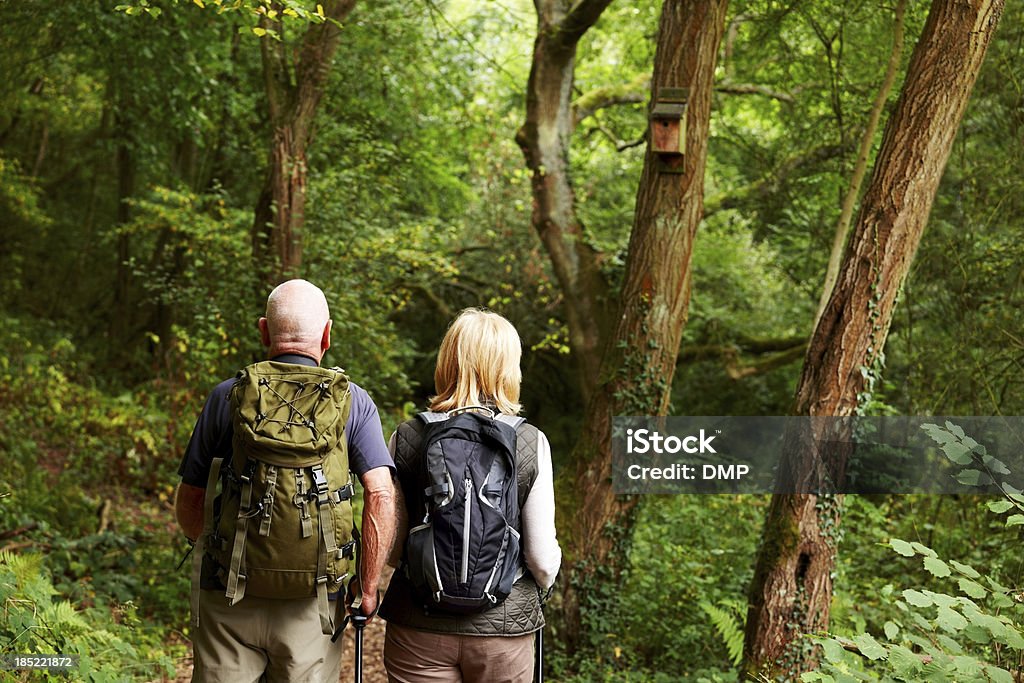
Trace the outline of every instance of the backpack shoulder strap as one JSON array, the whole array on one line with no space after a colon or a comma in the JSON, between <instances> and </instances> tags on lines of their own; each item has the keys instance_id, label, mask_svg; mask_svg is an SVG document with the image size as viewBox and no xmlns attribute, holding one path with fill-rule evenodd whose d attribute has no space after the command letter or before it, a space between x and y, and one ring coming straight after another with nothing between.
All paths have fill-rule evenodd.
<instances>
[{"instance_id":1,"label":"backpack shoulder strap","mask_svg":"<svg viewBox=\"0 0 1024 683\"><path fill-rule=\"evenodd\" d=\"M418 413L417 417L427 424L443 421L448 419L448 414L435 412L426 411L424 412Z\"/></svg>"},{"instance_id":2,"label":"backpack shoulder strap","mask_svg":"<svg viewBox=\"0 0 1024 683\"><path fill-rule=\"evenodd\" d=\"M518 430L519 426L525 422L525 418L521 416L516 416L501 414L497 414L495 419L510 425L515 429Z\"/></svg>"}]
</instances>

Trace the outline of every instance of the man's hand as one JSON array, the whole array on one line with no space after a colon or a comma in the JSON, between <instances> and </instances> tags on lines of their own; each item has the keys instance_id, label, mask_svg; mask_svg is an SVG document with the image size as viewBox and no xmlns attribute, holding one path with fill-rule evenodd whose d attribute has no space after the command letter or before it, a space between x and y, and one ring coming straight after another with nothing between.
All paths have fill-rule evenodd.
<instances>
[{"instance_id":1,"label":"man's hand","mask_svg":"<svg viewBox=\"0 0 1024 683\"><path fill-rule=\"evenodd\" d=\"M364 615L371 615L376 609L377 605L379 584L383 568L392 546L397 520L395 491L390 467L378 467L367 472L360 478L364 491L364 505L363 509L360 566L360 587L362 592L361 611Z\"/></svg>"},{"instance_id":2,"label":"man's hand","mask_svg":"<svg viewBox=\"0 0 1024 683\"><path fill-rule=\"evenodd\" d=\"M365 594L363 595L360 607L360 612L367 617L374 615L378 606L378 594L375 590L373 594Z\"/></svg>"},{"instance_id":3,"label":"man's hand","mask_svg":"<svg viewBox=\"0 0 1024 683\"><path fill-rule=\"evenodd\" d=\"M181 482L178 487L175 498L175 506L176 518L181 529L187 538L193 541L197 540L203 530L204 522L204 502L206 490Z\"/></svg>"}]
</instances>

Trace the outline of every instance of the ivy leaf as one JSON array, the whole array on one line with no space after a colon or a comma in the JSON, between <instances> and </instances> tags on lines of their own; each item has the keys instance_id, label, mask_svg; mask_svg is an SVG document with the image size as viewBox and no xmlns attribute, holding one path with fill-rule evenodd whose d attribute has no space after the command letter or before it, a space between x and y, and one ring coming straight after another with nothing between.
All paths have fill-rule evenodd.
<instances>
[{"instance_id":1,"label":"ivy leaf","mask_svg":"<svg viewBox=\"0 0 1024 683\"><path fill-rule=\"evenodd\" d=\"M958 582L961 591L970 597L977 599L982 599L987 595L988 591L981 585L967 578L960 578Z\"/></svg>"},{"instance_id":2,"label":"ivy leaf","mask_svg":"<svg viewBox=\"0 0 1024 683\"><path fill-rule=\"evenodd\" d=\"M888 658L888 653L886 649L875 640L870 634L864 633L853 637L852 640L862 654L870 660L874 661Z\"/></svg>"},{"instance_id":3,"label":"ivy leaf","mask_svg":"<svg viewBox=\"0 0 1024 683\"><path fill-rule=\"evenodd\" d=\"M950 576L951 572L948 565L943 561L935 557L926 557L924 560L924 568L938 578L944 578Z\"/></svg>"},{"instance_id":4,"label":"ivy leaf","mask_svg":"<svg viewBox=\"0 0 1024 683\"><path fill-rule=\"evenodd\" d=\"M915 552L911 544L903 540L894 538L890 540L889 546L897 553L905 557L911 557L915 555Z\"/></svg>"},{"instance_id":5,"label":"ivy leaf","mask_svg":"<svg viewBox=\"0 0 1024 683\"><path fill-rule=\"evenodd\" d=\"M987 506L990 511L997 514L1001 514L1015 507L1012 502L1005 500L998 500L987 503Z\"/></svg>"},{"instance_id":6,"label":"ivy leaf","mask_svg":"<svg viewBox=\"0 0 1024 683\"><path fill-rule=\"evenodd\" d=\"M975 579L980 577L980 574L974 568L969 565L961 563L955 560L951 560L950 563L957 571L969 578Z\"/></svg>"}]
</instances>

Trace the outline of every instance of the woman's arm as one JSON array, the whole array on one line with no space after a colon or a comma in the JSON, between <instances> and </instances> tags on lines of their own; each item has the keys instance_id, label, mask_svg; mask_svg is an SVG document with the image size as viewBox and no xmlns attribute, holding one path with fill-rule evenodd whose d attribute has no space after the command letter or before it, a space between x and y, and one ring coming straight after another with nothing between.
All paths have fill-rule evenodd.
<instances>
[{"instance_id":1,"label":"woman's arm","mask_svg":"<svg viewBox=\"0 0 1024 683\"><path fill-rule=\"evenodd\" d=\"M537 451L538 474L522 510L522 533L525 563L539 586L546 590L554 583L561 561L561 551L556 538L553 478L550 445L546 437L542 432L538 432Z\"/></svg>"}]
</instances>

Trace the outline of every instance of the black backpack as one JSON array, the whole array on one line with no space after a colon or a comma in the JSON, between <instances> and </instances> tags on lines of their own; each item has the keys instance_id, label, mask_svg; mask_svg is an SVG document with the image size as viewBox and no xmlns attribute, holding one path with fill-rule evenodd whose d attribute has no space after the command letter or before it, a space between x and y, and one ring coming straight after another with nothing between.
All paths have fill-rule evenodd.
<instances>
[{"instance_id":1,"label":"black backpack","mask_svg":"<svg viewBox=\"0 0 1024 683\"><path fill-rule=\"evenodd\" d=\"M509 595L521 562L519 508L515 458L516 448L516 430L524 418L475 412L488 409L473 405L448 414L422 413L417 417L426 423L421 447L420 488L425 509L422 523L410 529L405 545L405 571L417 594L428 608L463 614L479 612L499 603ZM415 511L410 511L410 524L415 524Z\"/></svg>"}]
</instances>

